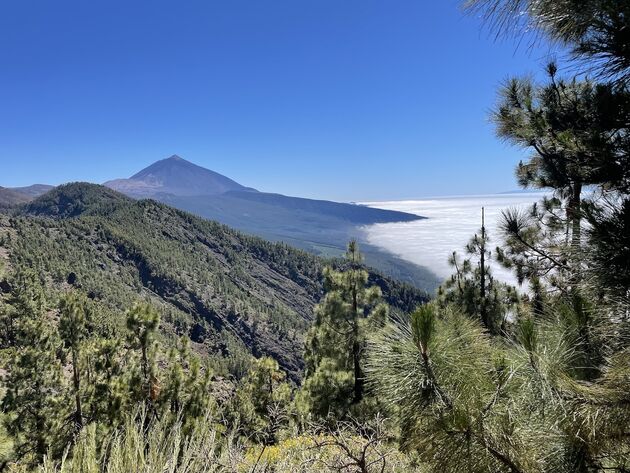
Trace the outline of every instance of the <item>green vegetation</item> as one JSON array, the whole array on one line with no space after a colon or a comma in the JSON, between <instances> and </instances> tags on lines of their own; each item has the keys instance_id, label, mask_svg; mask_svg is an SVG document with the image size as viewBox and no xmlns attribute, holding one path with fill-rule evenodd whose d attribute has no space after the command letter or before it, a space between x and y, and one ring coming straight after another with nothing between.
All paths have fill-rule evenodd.
<instances>
[{"instance_id":1,"label":"green vegetation","mask_svg":"<svg viewBox=\"0 0 630 473\"><path fill-rule=\"evenodd\" d=\"M170 326L162 329L157 297L132 304L120 320L111 319L116 310L108 308L102 291L95 295L97 280L84 280L80 271L55 283L54 273L46 266L40 279L34 270L23 268L17 257L9 261L16 268L12 277L4 282L9 291L2 297L1 316L2 351L7 371L3 384L5 389L3 404L7 443L4 461L13 468L40 468L44 471L88 471L97 464L124 469L135 463L154 467L162 460L186 472L185 453L193 455L191 448L203 448L204 442L213 441L221 459L230 452L232 466L222 468L246 471L256 464L304 466L321 462L321 469L347 461L362 463L368 457L379 463L385 462L382 451L395 452L381 428L371 441L364 438L366 426L335 420L335 426L314 423L301 395L274 358L251 359L242 347L245 367L232 366L223 356L234 357L234 353L209 354L187 336L175 337ZM379 278L362 269L357 247L351 246L349 263L336 263L347 271L324 270L329 285L340 284L346 293L330 293L316 312L322 314L330 308L333 298L356 293L355 329L362 323L358 308L368 307L382 291L375 287L365 290L369 278ZM22 216L4 229L7 241L23 230L21 225L76 223L80 220L40 220ZM418 296L412 288L400 286L399 305L403 308ZM180 433L166 444L161 440L170 430ZM284 447L292 451L293 458L283 458ZM307 455L298 447L317 449ZM206 468L191 461L189 468ZM123 207L142 205L124 201ZM400 465L407 459L396 453ZM300 443L292 443L296 433ZM367 336L361 328L361 341ZM357 337L348 343L357 345Z\"/></svg>"},{"instance_id":2,"label":"green vegetation","mask_svg":"<svg viewBox=\"0 0 630 473\"><path fill-rule=\"evenodd\" d=\"M493 257L489 248L490 238L485 228L482 208L482 226L478 235L474 235L466 247L467 258L461 259L455 251L448 260L455 273L438 289L438 300L442 307L455 306L463 313L480 321L486 330L495 335L505 332L508 315L517 307L518 299L518 294L515 288L495 280L488 264ZM500 247L496 253L501 254Z\"/></svg>"},{"instance_id":3,"label":"green vegetation","mask_svg":"<svg viewBox=\"0 0 630 473\"><path fill-rule=\"evenodd\" d=\"M77 183L58 187L18 211L0 216L0 239L3 268L0 303L0 334L2 358L5 369L3 405L6 436L1 461L10 462L19 457L21 466L36 466L46 455L49 462L61 459L68 446L91 429L97 430L99 456L105 446L99 441L109 436L113 439L137 409L144 409L147 422L180 422L183 436L193 435L201 418L216 416L216 435L231 435L244 441L272 446L288 438L299 425L309 422L294 404L295 385L301 377L303 340L317 301L323 292L324 262L310 254L254 238L151 201L134 201L101 186ZM385 297L401 314L427 299L420 291L372 272L364 273L371 283L380 286ZM332 259L328 263L340 269L347 263Z\"/></svg>"},{"instance_id":4,"label":"green vegetation","mask_svg":"<svg viewBox=\"0 0 630 473\"><path fill-rule=\"evenodd\" d=\"M323 290L322 279L323 261L309 254L242 234L214 222L210 222L152 201L134 201L104 187L88 184L70 184L59 187L37 199L15 216L1 218L0 234L16 273L22 268L31 268L46 277L46 285L57 291L69 285L82 291L98 306L98 324L113 334L122 334L125 329L123 313L141 298L151 303L162 313L162 334L173 341L183 335L191 339L194 350L214 354L236 374L249 369L240 367L247 352L274 357L295 382L303 366L302 355L303 336L312 317L312 311ZM371 282L380 286L389 302L405 312L427 297L419 291L372 272L370 276Z\"/></svg>"},{"instance_id":5,"label":"green vegetation","mask_svg":"<svg viewBox=\"0 0 630 473\"><path fill-rule=\"evenodd\" d=\"M564 41L604 75L595 80L560 78L552 64L546 85L517 78L506 86L493 116L500 136L533 153L516 171L520 183L550 190L553 194L527 211L506 210L502 223L502 244L491 253L485 225L467 246L467 259L452 255L453 274L430 303L412 288L367 271L355 241L350 243L344 260L323 261L283 245L264 242L150 201L133 202L101 187L79 184L58 188L16 214L1 216L0 353L3 365L1 462L9 471L70 472L254 472L258 471L297 472L597 473L630 471L630 361L629 158L628 46L616 29L629 12L623 2L592 0L586 2L478 0L502 28L514 14L553 37ZM521 294L494 279L487 265L491 256L513 272L526 288Z\"/></svg>"},{"instance_id":6,"label":"green vegetation","mask_svg":"<svg viewBox=\"0 0 630 473\"><path fill-rule=\"evenodd\" d=\"M341 272L328 269L324 274L327 293L323 300L317 308L315 320L306 337L306 369L303 389L304 399L308 406L308 411L319 417L333 416L341 419L351 411L357 416L363 415L367 407L364 403L364 374L363 369L366 339L369 331L378 329L385 323L388 308L380 302L381 292L378 287L367 288L368 274L360 265L362 257L356 242L351 241L345 257L349 264L346 270Z\"/></svg>"}]
</instances>

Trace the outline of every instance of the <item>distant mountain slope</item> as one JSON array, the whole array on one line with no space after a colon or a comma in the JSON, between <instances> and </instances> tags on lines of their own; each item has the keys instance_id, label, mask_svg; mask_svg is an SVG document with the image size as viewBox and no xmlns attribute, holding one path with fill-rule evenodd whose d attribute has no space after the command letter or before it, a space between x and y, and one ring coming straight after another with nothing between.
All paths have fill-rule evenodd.
<instances>
[{"instance_id":1,"label":"distant mountain slope","mask_svg":"<svg viewBox=\"0 0 630 473\"><path fill-rule=\"evenodd\" d=\"M20 193L28 196L32 198L35 198L48 192L55 187L51 185L41 184L33 184L33 185L22 187L15 187L11 188L11 189Z\"/></svg>"},{"instance_id":2,"label":"distant mountain slope","mask_svg":"<svg viewBox=\"0 0 630 473\"><path fill-rule=\"evenodd\" d=\"M30 199L28 196L9 188L0 187L0 207L10 207L28 202Z\"/></svg>"},{"instance_id":3,"label":"distant mountain slope","mask_svg":"<svg viewBox=\"0 0 630 473\"><path fill-rule=\"evenodd\" d=\"M331 239L341 238L343 246L351 236L352 230L358 225L363 225L373 221L373 216L362 211L372 209L346 204L337 204L330 202L301 199L260 193L252 194L253 199L243 198L247 193L230 193L214 196L185 197L169 195L156 196L162 202L212 220L216 220L239 229L275 239L282 239L282 236L307 242L329 243ZM323 207L333 207L321 212L320 201ZM411 218L406 214L402 214L401 219ZM354 209L347 209L347 207L357 207L355 214ZM390 214L383 219L392 218ZM335 204L341 209L334 209ZM379 215L378 208L375 214Z\"/></svg>"},{"instance_id":4,"label":"distant mountain slope","mask_svg":"<svg viewBox=\"0 0 630 473\"><path fill-rule=\"evenodd\" d=\"M226 177L193 164L177 156L173 156L157 162L127 179L110 181L104 184L133 198L150 197L175 207L208 219L215 220L251 234L275 241L282 241L321 256L336 256L342 253L349 239L363 236L362 226L370 224L413 221L424 217L408 213L378 209L359 205L301 198L261 192L245 187ZM438 286L439 280L429 271L364 243L367 262L389 274L432 292Z\"/></svg>"},{"instance_id":5,"label":"distant mountain slope","mask_svg":"<svg viewBox=\"0 0 630 473\"><path fill-rule=\"evenodd\" d=\"M285 196L280 194L256 192L258 193L231 191L225 194L227 197L265 204L291 211L306 212L324 215L360 225L366 225L376 223L381 223L415 221L424 218L417 215L403 212L393 211L352 204Z\"/></svg>"},{"instance_id":6,"label":"distant mountain slope","mask_svg":"<svg viewBox=\"0 0 630 473\"><path fill-rule=\"evenodd\" d=\"M118 191L134 197L152 197L161 193L182 196L209 195L221 194L230 191L250 191L255 192L255 190L241 185L234 181L220 174L196 165L177 156L174 155L168 158L158 161L137 173L128 179L119 179L107 182L104 185Z\"/></svg>"},{"instance_id":7,"label":"distant mountain slope","mask_svg":"<svg viewBox=\"0 0 630 473\"><path fill-rule=\"evenodd\" d=\"M273 241L281 241L323 257L341 256L348 241L353 238L361 240L364 232L362 228L366 221L362 211L365 207L341 203L342 208L351 207L358 212L354 215L346 216L332 213L320 213L278 205L277 200L289 199L289 202L301 201L312 202L307 199L288 198L262 193L251 193L252 198L241 198L242 193L230 193L214 196L197 196L181 197L170 195L162 195L156 196L160 201L211 220L215 220L245 232ZM410 283L431 293L436 289L440 282L434 274L424 268L408 262L367 243L362 242L366 263L397 279ZM395 216L394 221L401 220L405 221L409 214L403 213L402 217ZM266 201L267 196L272 196L272 202Z\"/></svg>"},{"instance_id":8,"label":"distant mountain slope","mask_svg":"<svg viewBox=\"0 0 630 473\"><path fill-rule=\"evenodd\" d=\"M5 208L13 207L17 205L24 204L52 189L54 187L40 184L36 184L31 186L10 188L0 187L0 207Z\"/></svg>"},{"instance_id":9,"label":"distant mountain slope","mask_svg":"<svg viewBox=\"0 0 630 473\"><path fill-rule=\"evenodd\" d=\"M107 316L101 321L116 330L124 325L124 310L140 297L150 298L163 312L164 336L187 335L193 340L196 350L225 357L232 362L243 352L273 356L296 380L302 367L303 335L313 314L313 309L323 292L321 277L324 260L287 246L244 235L223 225L200 218L151 200L135 201L104 187L90 184L76 183L59 187L24 207L16 218L0 217L0 236L9 233L11 238L1 238L11 258L11 266L33 269L56 287L77 286L94 298ZM387 299L393 306L407 311L427 298L422 292L372 272L370 281L381 286Z\"/></svg>"}]
</instances>

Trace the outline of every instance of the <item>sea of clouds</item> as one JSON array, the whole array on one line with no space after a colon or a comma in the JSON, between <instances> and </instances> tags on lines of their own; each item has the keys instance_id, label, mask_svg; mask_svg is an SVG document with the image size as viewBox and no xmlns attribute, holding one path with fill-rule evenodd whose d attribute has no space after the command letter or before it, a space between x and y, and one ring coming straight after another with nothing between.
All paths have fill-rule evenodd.
<instances>
[{"instance_id":1,"label":"sea of clouds","mask_svg":"<svg viewBox=\"0 0 630 473\"><path fill-rule=\"evenodd\" d=\"M490 246L493 250L502 244L501 236L498 227L502 211L509 208L526 208L543 197L542 193L516 193L472 196L445 197L417 200L378 202L365 202L364 204L373 207L407 212L427 217L427 219L404 223L377 224L364 227L366 240L370 243L397 255L402 258L428 268L441 278L446 278L453 272L448 263L449 255L456 250L460 256L465 256L465 246L470 239L481 228L481 208L485 208L486 229L490 238ZM516 284L513 274L495 263L491 263L493 273L497 279Z\"/></svg>"}]
</instances>

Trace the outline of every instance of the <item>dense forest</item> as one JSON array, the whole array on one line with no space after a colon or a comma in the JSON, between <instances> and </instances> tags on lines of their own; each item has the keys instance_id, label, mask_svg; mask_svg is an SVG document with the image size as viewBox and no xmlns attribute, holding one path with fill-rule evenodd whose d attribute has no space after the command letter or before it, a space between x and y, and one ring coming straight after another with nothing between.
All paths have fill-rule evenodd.
<instances>
[{"instance_id":1,"label":"dense forest","mask_svg":"<svg viewBox=\"0 0 630 473\"><path fill-rule=\"evenodd\" d=\"M12 472L359 472L578 473L630 471L630 91L630 3L616 0L472 0L467 7L485 18L498 37L535 31L566 47L574 75L565 76L554 62L546 67L547 79L539 83L527 77L510 79L501 89L492 116L499 137L531 153L515 170L519 185L547 190L550 195L527 210L506 210L501 220L501 234L490 235L483 225L461 254L451 254L453 273L431 300L412 287L392 281L366 268L357 242L350 242L343 259L326 261L280 244L269 243L149 200L134 201L100 186L70 183L0 215L0 358L2 362L1 468ZM495 279L489 267L492 259L515 272L520 290Z\"/></svg>"}]
</instances>

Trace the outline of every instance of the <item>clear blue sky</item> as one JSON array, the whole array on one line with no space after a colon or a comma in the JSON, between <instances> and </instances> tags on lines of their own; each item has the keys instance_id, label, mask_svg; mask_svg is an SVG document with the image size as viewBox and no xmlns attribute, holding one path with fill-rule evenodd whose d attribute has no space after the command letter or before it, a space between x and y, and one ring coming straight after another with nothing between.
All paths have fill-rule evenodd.
<instances>
[{"instance_id":1,"label":"clear blue sky","mask_svg":"<svg viewBox=\"0 0 630 473\"><path fill-rule=\"evenodd\" d=\"M85 180L95 182L129 176L154 161L176 154L258 189L294 195L345 200L399 199L433 195L499 192L516 188L512 172L522 153L497 141L487 117L499 84L510 75L536 74L549 51L544 45L532 50L509 41L496 42L476 18L464 15L456 0L205 0L193 1L17 0L0 3L0 185L7 186Z\"/></svg>"}]
</instances>

